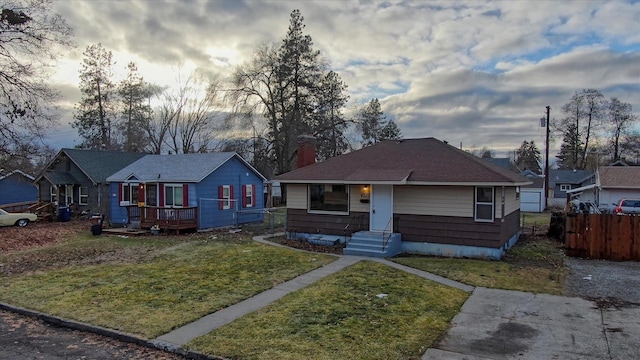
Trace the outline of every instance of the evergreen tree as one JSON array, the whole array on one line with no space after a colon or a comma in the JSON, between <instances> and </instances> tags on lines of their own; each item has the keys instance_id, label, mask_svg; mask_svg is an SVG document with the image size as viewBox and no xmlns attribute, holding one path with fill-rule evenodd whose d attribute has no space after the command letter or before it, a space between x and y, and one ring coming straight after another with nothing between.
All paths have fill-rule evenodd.
<instances>
[{"instance_id":1,"label":"evergreen tree","mask_svg":"<svg viewBox=\"0 0 640 360\"><path fill-rule=\"evenodd\" d=\"M387 121L385 116L382 110L378 99L374 98L360 110L358 118L358 129L360 130L362 138L362 146L365 147L384 140L395 140L400 139L402 135L396 123L392 120Z\"/></svg>"},{"instance_id":2,"label":"evergreen tree","mask_svg":"<svg viewBox=\"0 0 640 360\"><path fill-rule=\"evenodd\" d=\"M124 151L133 152L143 152L148 143L148 135L146 129L148 129L152 111L149 104L150 92L151 87L147 84L139 74L135 63L131 62L127 66L128 72L126 78L121 81L118 86L118 92L121 109L121 119L117 126L122 140L122 147Z\"/></svg>"},{"instance_id":3,"label":"evergreen tree","mask_svg":"<svg viewBox=\"0 0 640 360\"><path fill-rule=\"evenodd\" d=\"M299 10L294 10L291 14L288 32L279 46L262 46L258 48L252 61L237 67L233 75L234 90L229 92L231 102L235 107L232 119L240 121L242 127L263 128L253 123L248 124L256 119L256 114L261 115L265 122L263 140L267 143L260 147L274 160L275 174L282 173L292 170L298 135L318 135L322 138L320 154L330 154L333 150L324 150L325 146L336 147L335 152L340 151L339 139L333 137L327 125L338 126L337 133L342 123L341 116L337 111L342 103L344 87L337 74L329 75L328 65L317 50L313 50L313 42L310 36L303 33L303 18ZM255 154L255 158L265 158L264 154Z\"/></svg>"},{"instance_id":4,"label":"evergreen tree","mask_svg":"<svg viewBox=\"0 0 640 360\"><path fill-rule=\"evenodd\" d=\"M556 156L558 160L557 164L560 169L581 169L579 166L581 165L580 161L583 150L582 142L578 136L576 136L576 130L575 125L569 125L566 130L560 150L560 153Z\"/></svg>"},{"instance_id":5,"label":"evergreen tree","mask_svg":"<svg viewBox=\"0 0 640 360\"><path fill-rule=\"evenodd\" d=\"M115 87L111 79L113 66L112 53L106 50L99 43L87 47L84 53L83 65L80 74L80 89L83 96L75 108L73 127L77 129L79 135L83 140L79 147L87 149L96 149L109 150L118 147L112 141L112 129L116 113L116 96Z\"/></svg>"},{"instance_id":6,"label":"evergreen tree","mask_svg":"<svg viewBox=\"0 0 640 360\"><path fill-rule=\"evenodd\" d=\"M539 150L536 146L533 140L529 141L524 140L520 147L516 152L516 165L522 170L529 170L534 172L537 174L542 174L541 164L541 154Z\"/></svg>"},{"instance_id":7,"label":"evergreen tree","mask_svg":"<svg viewBox=\"0 0 640 360\"><path fill-rule=\"evenodd\" d=\"M342 110L348 99L348 97L345 93L347 86L342 82L337 73L329 71L324 78L319 88L317 95L316 108L314 112L314 134L317 139L317 155L320 160L326 159L337 156L344 153L348 148L349 144L345 136L349 121L343 114Z\"/></svg>"},{"instance_id":8,"label":"evergreen tree","mask_svg":"<svg viewBox=\"0 0 640 360\"><path fill-rule=\"evenodd\" d=\"M380 141L385 140L397 140L402 138L401 130L394 121L391 119L380 129L379 138Z\"/></svg>"}]
</instances>

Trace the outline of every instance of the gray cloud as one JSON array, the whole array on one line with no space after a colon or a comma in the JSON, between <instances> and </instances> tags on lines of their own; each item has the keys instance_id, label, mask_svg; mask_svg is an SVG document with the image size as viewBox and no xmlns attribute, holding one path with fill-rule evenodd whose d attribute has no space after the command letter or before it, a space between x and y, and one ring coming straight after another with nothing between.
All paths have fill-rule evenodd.
<instances>
[{"instance_id":1,"label":"gray cloud","mask_svg":"<svg viewBox=\"0 0 640 360\"><path fill-rule=\"evenodd\" d=\"M205 1L151 1L68 0L56 2L57 9L74 28L79 49L100 42L107 48L140 61L139 67L145 78L174 78L170 69L188 61L221 77L228 75L235 65L249 60L258 45L267 42L280 42L287 30L290 12L298 7L305 19L306 32L347 84L351 99L350 110L374 97L380 98L385 113L398 122L406 137L436 136L452 143L494 147L505 152L516 147L525 139L541 144L544 133L539 128L538 121L547 105L551 105L553 117L560 117L559 109L575 91L585 88L599 88L607 97L616 96L640 109L639 69L636 65L640 59L640 4L630 2L478 1L385 1L245 1L227 0ZM67 56L81 61L81 50ZM155 73L146 72L152 63ZM72 97L74 91L64 89Z\"/></svg>"}]
</instances>

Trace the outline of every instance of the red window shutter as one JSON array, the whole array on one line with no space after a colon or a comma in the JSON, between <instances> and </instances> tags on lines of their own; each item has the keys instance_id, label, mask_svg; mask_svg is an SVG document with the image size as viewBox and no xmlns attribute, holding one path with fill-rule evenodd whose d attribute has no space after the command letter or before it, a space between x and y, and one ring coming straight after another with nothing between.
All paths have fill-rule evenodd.
<instances>
[{"instance_id":1,"label":"red window shutter","mask_svg":"<svg viewBox=\"0 0 640 360\"><path fill-rule=\"evenodd\" d=\"M186 184L183 184L183 207L188 207L188 184L184 183Z\"/></svg>"},{"instance_id":2,"label":"red window shutter","mask_svg":"<svg viewBox=\"0 0 640 360\"><path fill-rule=\"evenodd\" d=\"M159 207L163 207L165 204L165 191L164 184L160 184L158 185L159 191Z\"/></svg>"},{"instance_id":3,"label":"red window shutter","mask_svg":"<svg viewBox=\"0 0 640 360\"><path fill-rule=\"evenodd\" d=\"M120 183L118 187L118 195L119 201L123 201L123 191L124 183Z\"/></svg>"},{"instance_id":4,"label":"red window shutter","mask_svg":"<svg viewBox=\"0 0 640 360\"><path fill-rule=\"evenodd\" d=\"M234 198L234 189L233 185L230 185L229 188L230 200L233 200ZM236 206L235 202L231 201L229 203L231 209L236 209Z\"/></svg>"},{"instance_id":5,"label":"red window shutter","mask_svg":"<svg viewBox=\"0 0 640 360\"><path fill-rule=\"evenodd\" d=\"M242 207L245 208L247 207L246 194L246 185L243 185L242 188Z\"/></svg>"},{"instance_id":6,"label":"red window shutter","mask_svg":"<svg viewBox=\"0 0 640 360\"><path fill-rule=\"evenodd\" d=\"M253 207L256 207L256 185L254 184L252 184L252 199L251 203Z\"/></svg>"},{"instance_id":7,"label":"red window shutter","mask_svg":"<svg viewBox=\"0 0 640 360\"><path fill-rule=\"evenodd\" d=\"M223 197L223 186L218 186L218 199L222 199ZM224 202L223 200L219 200L218 203L218 209L221 210L224 208Z\"/></svg>"}]
</instances>

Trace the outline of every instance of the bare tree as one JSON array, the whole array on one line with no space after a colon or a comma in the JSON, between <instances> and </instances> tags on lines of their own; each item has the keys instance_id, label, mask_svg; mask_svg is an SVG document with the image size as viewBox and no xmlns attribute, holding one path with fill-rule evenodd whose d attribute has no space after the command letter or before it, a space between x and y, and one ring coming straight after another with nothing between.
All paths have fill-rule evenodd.
<instances>
[{"instance_id":1,"label":"bare tree","mask_svg":"<svg viewBox=\"0 0 640 360\"><path fill-rule=\"evenodd\" d=\"M562 110L564 117L554 125L555 131L562 135L564 147L561 144L561 151L558 157L562 159L563 167L575 169L584 169L586 165L586 159L598 128L603 124L605 98L600 91L593 89L586 89L575 93L567 104L563 105ZM568 154L567 150L573 152Z\"/></svg>"},{"instance_id":2,"label":"bare tree","mask_svg":"<svg viewBox=\"0 0 640 360\"><path fill-rule=\"evenodd\" d=\"M52 63L59 55L56 50L58 46L67 47L74 46L71 40L72 30L61 16L51 11L51 0L10 1L3 1L0 8L0 163L14 156L29 156L40 149L46 130L54 126L58 122L53 103L61 96L47 84Z\"/></svg>"},{"instance_id":3,"label":"bare tree","mask_svg":"<svg viewBox=\"0 0 640 360\"><path fill-rule=\"evenodd\" d=\"M609 128L613 157L613 162L620 160L621 156L621 140L624 140L625 136L629 135L629 131L634 122L637 120L637 116L632 113L632 108L631 104L622 102L614 97L609 100L607 107L607 116L608 114L607 124Z\"/></svg>"},{"instance_id":4,"label":"bare tree","mask_svg":"<svg viewBox=\"0 0 640 360\"><path fill-rule=\"evenodd\" d=\"M166 90L161 99L161 104L155 111L156 115L148 128L148 132L152 146L151 152L159 153L165 145L171 153L181 153L206 152L211 151L211 146L215 133L222 125L222 109L223 105L222 92L218 81L205 79L193 73L175 89Z\"/></svg>"}]
</instances>

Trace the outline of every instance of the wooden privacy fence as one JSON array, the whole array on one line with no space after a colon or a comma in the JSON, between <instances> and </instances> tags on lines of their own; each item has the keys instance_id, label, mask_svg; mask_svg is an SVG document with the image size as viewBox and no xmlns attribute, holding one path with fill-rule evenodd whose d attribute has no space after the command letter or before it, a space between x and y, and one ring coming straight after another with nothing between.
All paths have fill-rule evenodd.
<instances>
[{"instance_id":1,"label":"wooden privacy fence","mask_svg":"<svg viewBox=\"0 0 640 360\"><path fill-rule=\"evenodd\" d=\"M625 261L629 260L640 261L640 216L605 214L576 214L567 216L566 223L565 243L567 255L596 259L603 259L619 261Z\"/></svg>"}]
</instances>

